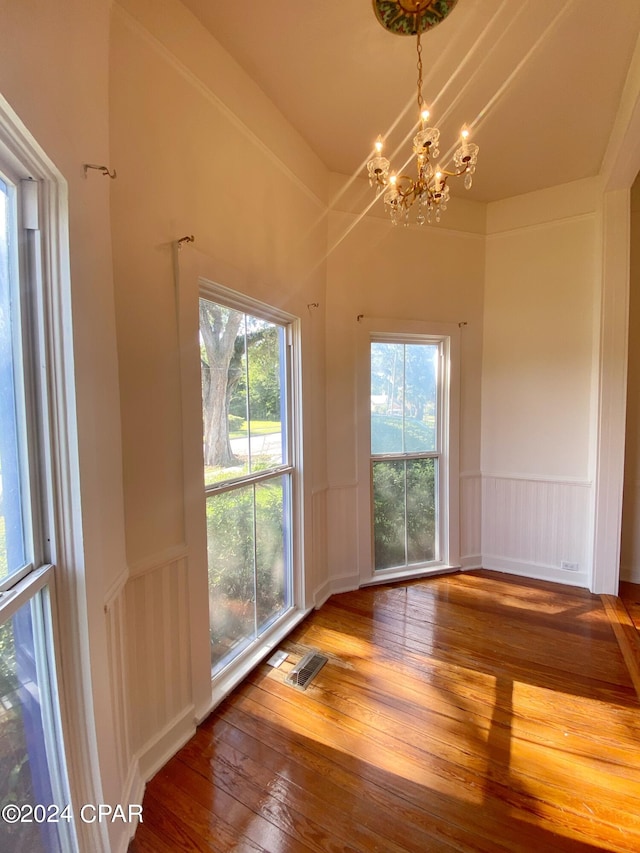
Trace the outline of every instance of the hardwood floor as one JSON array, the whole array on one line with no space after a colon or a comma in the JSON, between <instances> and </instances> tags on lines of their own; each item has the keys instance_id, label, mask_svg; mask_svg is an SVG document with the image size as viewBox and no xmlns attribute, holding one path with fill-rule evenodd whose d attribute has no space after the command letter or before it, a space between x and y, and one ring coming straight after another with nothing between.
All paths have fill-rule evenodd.
<instances>
[{"instance_id":1,"label":"hardwood floor","mask_svg":"<svg viewBox=\"0 0 640 853\"><path fill-rule=\"evenodd\" d=\"M433 853L456 851L491 853L558 853L562 851L640 851L640 705L600 598L580 590L480 571L357 591L333 597L282 644L290 658L277 670L262 664L199 729L190 742L148 783L143 817L129 852L202 851L340 852ZM330 659L304 693L283 684L286 673L312 647Z\"/></svg>"}]
</instances>

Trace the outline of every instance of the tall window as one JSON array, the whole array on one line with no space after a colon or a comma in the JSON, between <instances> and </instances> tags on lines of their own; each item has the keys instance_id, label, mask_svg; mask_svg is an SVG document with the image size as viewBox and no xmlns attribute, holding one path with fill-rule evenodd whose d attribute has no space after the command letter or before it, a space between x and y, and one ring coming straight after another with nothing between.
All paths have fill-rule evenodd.
<instances>
[{"instance_id":1,"label":"tall window","mask_svg":"<svg viewBox=\"0 0 640 853\"><path fill-rule=\"evenodd\" d=\"M203 294L199 303L203 422L204 473L206 501L211 661L214 676L258 642L265 632L288 612L293 604L292 575L292 492L293 452L291 437L290 325L269 311L261 315L225 305Z\"/></svg>"},{"instance_id":2,"label":"tall window","mask_svg":"<svg viewBox=\"0 0 640 853\"><path fill-rule=\"evenodd\" d=\"M72 817L65 805L69 803L56 689L50 600L55 568L50 564L53 532L48 522L50 492L45 473L48 456L44 383L39 383L36 368L47 364L40 342L43 338L39 264L37 182L22 180L8 169L0 173L0 807L5 810L0 821L0 850L59 851L76 849ZM21 807L18 821L15 806Z\"/></svg>"},{"instance_id":3,"label":"tall window","mask_svg":"<svg viewBox=\"0 0 640 853\"><path fill-rule=\"evenodd\" d=\"M442 561L442 497L441 479L443 475L443 389L444 341L429 339L403 340L397 337L373 339L370 349L371 472L373 512L373 561L375 571L428 566Z\"/></svg>"}]
</instances>

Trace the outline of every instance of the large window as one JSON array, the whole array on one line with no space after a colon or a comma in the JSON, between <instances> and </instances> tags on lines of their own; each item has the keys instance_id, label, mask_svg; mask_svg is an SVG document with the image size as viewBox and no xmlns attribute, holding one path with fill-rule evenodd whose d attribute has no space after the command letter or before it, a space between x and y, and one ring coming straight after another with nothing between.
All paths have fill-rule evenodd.
<instances>
[{"instance_id":1,"label":"large window","mask_svg":"<svg viewBox=\"0 0 640 853\"><path fill-rule=\"evenodd\" d=\"M290 610L293 604L292 575L292 495L293 453L291 434L290 324L267 313L249 313L202 293L199 304L205 496L206 504L211 660L213 676L259 642L264 633Z\"/></svg>"},{"instance_id":2,"label":"large window","mask_svg":"<svg viewBox=\"0 0 640 853\"><path fill-rule=\"evenodd\" d=\"M37 287L40 280L38 234L38 184L34 181L24 181L9 171L0 172L0 809L0 850L63 851L77 849L71 814L65 806L70 801L65 772L54 663L50 599L55 569L50 565L53 534L49 520L50 491L45 473L48 456L45 417L45 388L39 377L47 362L43 351L42 294Z\"/></svg>"},{"instance_id":3,"label":"large window","mask_svg":"<svg viewBox=\"0 0 640 853\"><path fill-rule=\"evenodd\" d=\"M457 328L432 334L374 330L383 321L373 321L367 335L369 373L366 388L361 384L361 429L367 428L370 436L361 435L363 447L369 448L368 455L361 456L362 506L370 505L370 540L361 539L362 562L360 572L362 582L401 577L409 573L431 571L454 564L457 557L457 369L454 360L457 349ZM390 327L401 323L389 321ZM427 326L416 322L413 327Z\"/></svg>"}]
</instances>

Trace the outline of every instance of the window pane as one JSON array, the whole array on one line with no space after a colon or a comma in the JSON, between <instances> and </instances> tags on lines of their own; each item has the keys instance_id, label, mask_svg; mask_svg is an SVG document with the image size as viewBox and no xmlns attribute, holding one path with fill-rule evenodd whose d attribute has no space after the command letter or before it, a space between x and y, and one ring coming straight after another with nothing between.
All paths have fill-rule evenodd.
<instances>
[{"instance_id":1,"label":"window pane","mask_svg":"<svg viewBox=\"0 0 640 853\"><path fill-rule=\"evenodd\" d=\"M205 485L224 485L224 490L207 497L207 523L212 671L214 675L248 648L270 624L292 606L292 574L289 542L291 510L290 497L291 475L270 470L288 463L287 425L288 421L286 327L245 312L236 311L201 297L200 302L200 328L204 435ZM251 474L261 478L252 483Z\"/></svg>"},{"instance_id":2,"label":"window pane","mask_svg":"<svg viewBox=\"0 0 640 853\"><path fill-rule=\"evenodd\" d=\"M429 562L436 559L436 481L437 461L433 458L410 460L406 461L406 491L407 559L408 564Z\"/></svg>"},{"instance_id":3,"label":"window pane","mask_svg":"<svg viewBox=\"0 0 640 853\"><path fill-rule=\"evenodd\" d=\"M219 668L227 662L232 652L237 653L255 636L254 529L254 485L249 485L209 497L206 502L207 521L209 595L211 650L212 668Z\"/></svg>"},{"instance_id":4,"label":"window pane","mask_svg":"<svg viewBox=\"0 0 640 853\"><path fill-rule=\"evenodd\" d=\"M23 523L20 466L20 430L18 416L18 401L15 382L15 343L13 333L17 319L12 295L10 251L11 247L10 230L11 207L6 185L0 180L0 581L19 570L27 561Z\"/></svg>"},{"instance_id":5,"label":"window pane","mask_svg":"<svg viewBox=\"0 0 640 853\"><path fill-rule=\"evenodd\" d=\"M373 462L374 534L374 568L378 570L414 564L431 562L437 559L436 518L437 460L433 458Z\"/></svg>"},{"instance_id":6,"label":"window pane","mask_svg":"<svg viewBox=\"0 0 640 853\"><path fill-rule=\"evenodd\" d=\"M209 484L239 476L247 470L248 450L248 408L246 390L246 367L244 314L216 304L206 299L200 299L199 306L204 445L205 484Z\"/></svg>"},{"instance_id":7,"label":"window pane","mask_svg":"<svg viewBox=\"0 0 640 853\"><path fill-rule=\"evenodd\" d=\"M290 606L291 589L288 580L288 533L285 522L288 515L288 477L280 477L256 484L257 598L257 620L260 632L265 629L273 620Z\"/></svg>"},{"instance_id":8,"label":"window pane","mask_svg":"<svg viewBox=\"0 0 640 853\"><path fill-rule=\"evenodd\" d=\"M437 418L437 398L436 385L439 347L435 344L407 344L405 348L405 391L404 396L405 406L404 410L405 418L404 430L405 434L404 449L407 453L424 452L434 452L437 448L436 428Z\"/></svg>"},{"instance_id":9,"label":"window pane","mask_svg":"<svg viewBox=\"0 0 640 853\"><path fill-rule=\"evenodd\" d=\"M405 564L405 461L395 461L391 462L373 462L374 533L374 569L385 569Z\"/></svg>"},{"instance_id":10,"label":"window pane","mask_svg":"<svg viewBox=\"0 0 640 853\"><path fill-rule=\"evenodd\" d=\"M284 359L280 356L284 337L284 329L273 324L250 315L245 315L247 332L247 373L246 380L249 414L250 460L250 471L258 471L281 464L285 461L282 424L283 417L282 380L281 372L284 368Z\"/></svg>"},{"instance_id":11,"label":"window pane","mask_svg":"<svg viewBox=\"0 0 640 853\"><path fill-rule=\"evenodd\" d=\"M283 327L254 316L230 309L205 299L200 299L200 328L203 412L205 484L210 485L283 464L286 460L284 420L284 371L285 367L284 350L285 331Z\"/></svg>"},{"instance_id":12,"label":"window pane","mask_svg":"<svg viewBox=\"0 0 640 853\"><path fill-rule=\"evenodd\" d=\"M371 344L371 453L376 454L432 452L437 451L437 373L439 349L438 344L403 344L375 342Z\"/></svg>"},{"instance_id":13,"label":"window pane","mask_svg":"<svg viewBox=\"0 0 640 853\"><path fill-rule=\"evenodd\" d=\"M41 598L40 593L0 627L0 804L36 805L45 806L57 805L61 811L65 804L53 793L60 790L59 757L56 753L56 737L52 708L46 699L50 694L49 686L42 683L48 679L48 668L45 654L37 640L38 628L42 631ZM69 847L71 829L64 819L57 823L8 823L0 819L0 850L55 853Z\"/></svg>"},{"instance_id":14,"label":"window pane","mask_svg":"<svg viewBox=\"0 0 640 853\"><path fill-rule=\"evenodd\" d=\"M380 453L399 453L404 451L403 433L404 413L404 344L371 343L371 452L375 454Z\"/></svg>"}]
</instances>

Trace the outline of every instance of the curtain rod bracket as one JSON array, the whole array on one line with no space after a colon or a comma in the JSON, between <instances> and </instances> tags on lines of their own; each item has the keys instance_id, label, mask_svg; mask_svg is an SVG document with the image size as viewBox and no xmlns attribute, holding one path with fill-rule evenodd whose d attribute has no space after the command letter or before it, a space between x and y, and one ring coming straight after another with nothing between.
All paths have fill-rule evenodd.
<instances>
[{"instance_id":1,"label":"curtain rod bracket","mask_svg":"<svg viewBox=\"0 0 640 853\"><path fill-rule=\"evenodd\" d=\"M89 169L100 171L104 175L109 177L114 180L117 176L116 170L110 171L108 167L103 165L89 164L84 164L84 174L86 179L87 173Z\"/></svg>"}]
</instances>

